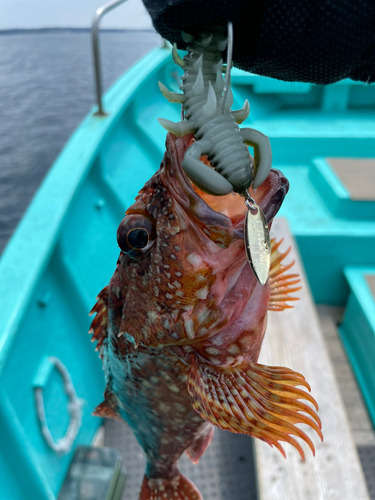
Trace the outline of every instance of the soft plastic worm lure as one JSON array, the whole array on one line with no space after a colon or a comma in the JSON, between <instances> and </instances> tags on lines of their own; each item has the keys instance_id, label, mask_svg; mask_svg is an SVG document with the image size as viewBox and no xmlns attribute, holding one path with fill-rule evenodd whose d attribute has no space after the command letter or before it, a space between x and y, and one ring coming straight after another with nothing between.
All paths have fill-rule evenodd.
<instances>
[{"instance_id":1,"label":"soft plastic worm lure","mask_svg":"<svg viewBox=\"0 0 375 500\"><path fill-rule=\"evenodd\" d=\"M246 251L249 263L259 282L263 285L267 282L270 265L271 248L268 225L261 210L247 191L252 183L255 189L267 178L272 162L272 154L268 137L255 129L238 127L249 115L250 107L247 99L240 110L232 111L233 95L230 85L230 73L233 43L232 23L228 23L228 39L221 34L202 35L197 37L181 33L187 44L188 54L182 59L178 54L176 45L173 46L172 54L175 63L184 69L181 88L184 94L170 92L160 81L159 88L168 101L182 104L182 121L177 123L160 118L159 123L170 132L180 137L193 131L197 140L186 151L183 162L183 166L188 176L199 187L212 195L226 195L234 190L243 196L248 210L245 220L244 234ZM223 69L222 53L228 45L227 66L228 70L225 82L222 75ZM214 169L199 160L202 155L207 155ZM254 159L249 153L247 145L254 148Z\"/></svg>"},{"instance_id":2,"label":"soft plastic worm lure","mask_svg":"<svg viewBox=\"0 0 375 500\"><path fill-rule=\"evenodd\" d=\"M184 169L193 182L207 192L214 195L224 195L234 191L242 193L252 185L255 189L267 178L272 162L272 154L268 137L255 129L238 127L248 117L250 110L249 103L246 99L242 109L232 112L233 95L229 84L226 89L222 74L223 70L222 53L227 45L227 38L221 34L202 35L196 37L182 33L183 38L186 42L188 54L182 59L178 54L176 44L172 51L174 62L184 69L181 88L183 94L171 92L159 81L159 88L169 102L182 104L183 114L186 119L177 123L160 118L159 123L170 132L179 137L193 131L197 140L187 150L183 163ZM207 155L214 169L199 160L202 155ZM254 147L254 162L249 153L247 145ZM232 57L228 50L228 59Z\"/></svg>"}]
</instances>

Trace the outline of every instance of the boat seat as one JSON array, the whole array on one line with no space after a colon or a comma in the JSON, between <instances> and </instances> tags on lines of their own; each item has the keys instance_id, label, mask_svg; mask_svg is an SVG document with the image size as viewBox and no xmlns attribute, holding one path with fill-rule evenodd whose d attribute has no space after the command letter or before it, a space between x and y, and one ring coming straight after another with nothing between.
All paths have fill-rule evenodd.
<instances>
[{"instance_id":1,"label":"boat seat","mask_svg":"<svg viewBox=\"0 0 375 500\"><path fill-rule=\"evenodd\" d=\"M273 224L271 234L278 239L285 238L280 250L292 247L290 258L296 260L292 271L300 273L302 289L296 293L300 298L293 309L288 309L282 312L270 312L267 330L263 344L259 362L270 365L287 366L303 374L311 387L313 396L319 404L319 415L322 421L324 440L322 444L317 435L305 425L301 426L314 442L316 449L315 458L305 443L302 444L307 460L303 463L297 451L288 444L283 445L287 455L286 461L278 451L260 440L255 440L255 451L259 500L303 500L310 499L369 500L367 488L357 452L330 359L324 341L318 318L296 245L290 233L285 219L276 219Z\"/></svg>"},{"instance_id":2,"label":"boat seat","mask_svg":"<svg viewBox=\"0 0 375 500\"><path fill-rule=\"evenodd\" d=\"M375 201L375 158L332 158L328 157L326 160L348 192L351 200L356 201Z\"/></svg>"},{"instance_id":3,"label":"boat seat","mask_svg":"<svg viewBox=\"0 0 375 500\"><path fill-rule=\"evenodd\" d=\"M310 178L314 186L319 192L333 215L340 218L345 218L361 220L366 219L374 220L375 216L375 158L357 158L328 157L324 158L314 158L310 174Z\"/></svg>"}]
</instances>

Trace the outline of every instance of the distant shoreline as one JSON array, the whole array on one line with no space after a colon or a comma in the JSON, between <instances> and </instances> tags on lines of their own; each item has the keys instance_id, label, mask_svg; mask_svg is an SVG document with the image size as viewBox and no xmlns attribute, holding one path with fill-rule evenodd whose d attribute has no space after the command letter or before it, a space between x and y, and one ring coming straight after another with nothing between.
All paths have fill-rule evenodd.
<instances>
[{"instance_id":1,"label":"distant shoreline","mask_svg":"<svg viewBox=\"0 0 375 500\"><path fill-rule=\"evenodd\" d=\"M0 30L0 35L4 35L37 34L43 34L66 33L90 33L92 28L73 28L65 27L61 28L55 27L50 27L48 28L42 28L20 29L6 29ZM154 29L106 29L104 28L99 31L104 32L116 33L137 32L154 32Z\"/></svg>"}]
</instances>

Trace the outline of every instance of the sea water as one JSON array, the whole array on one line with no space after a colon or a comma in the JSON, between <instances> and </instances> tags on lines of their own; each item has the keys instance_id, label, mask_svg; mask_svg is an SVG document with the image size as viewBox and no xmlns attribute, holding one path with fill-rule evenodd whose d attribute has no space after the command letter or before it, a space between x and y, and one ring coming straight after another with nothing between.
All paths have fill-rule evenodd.
<instances>
[{"instance_id":1,"label":"sea water","mask_svg":"<svg viewBox=\"0 0 375 500\"><path fill-rule=\"evenodd\" d=\"M95 103L94 77L90 36L88 32L52 31L47 33L24 32L19 34L0 34L0 249L1 253L47 172L70 136ZM106 91L123 72L154 47L161 43L161 38L153 31L127 31L123 32L104 32L100 34L103 86Z\"/></svg>"}]
</instances>

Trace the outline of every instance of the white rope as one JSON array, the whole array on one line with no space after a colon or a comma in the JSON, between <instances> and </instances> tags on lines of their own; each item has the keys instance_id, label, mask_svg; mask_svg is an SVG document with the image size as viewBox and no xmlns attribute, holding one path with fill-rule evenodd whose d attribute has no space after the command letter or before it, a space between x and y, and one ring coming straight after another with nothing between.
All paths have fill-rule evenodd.
<instances>
[{"instance_id":1,"label":"white rope","mask_svg":"<svg viewBox=\"0 0 375 500\"><path fill-rule=\"evenodd\" d=\"M64 364L57 357L48 357L49 361L53 364L62 377L65 392L69 400L68 405L68 410L70 417L68 428L64 436L57 441L54 441L46 421L43 391L43 387L36 387L35 392L36 406L38 419L41 427L41 432L49 447L57 453L65 454L69 452L82 424L82 413L81 409L84 401L78 398L69 373Z\"/></svg>"}]
</instances>

